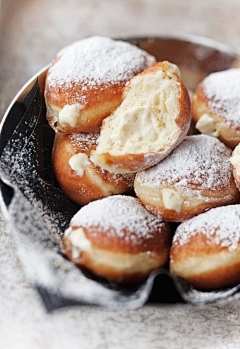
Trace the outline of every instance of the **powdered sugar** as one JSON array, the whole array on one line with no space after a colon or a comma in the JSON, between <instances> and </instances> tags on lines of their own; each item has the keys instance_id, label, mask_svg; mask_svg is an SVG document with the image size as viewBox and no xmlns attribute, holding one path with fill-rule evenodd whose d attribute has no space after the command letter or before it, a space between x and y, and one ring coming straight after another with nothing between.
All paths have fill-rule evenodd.
<instances>
[{"instance_id":1,"label":"powdered sugar","mask_svg":"<svg viewBox=\"0 0 240 349\"><path fill-rule=\"evenodd\" d=\"M194 135L185 138L178 148L177 148L165 159L155 166L147 170L138 173L136 177L139 182L146 183L150 187L159 187L160 184L166 184L170 185L174 184L178 188L184 188L196 186L201 190L206 189L217 190L220 188L228 186L232 173L229 158L231 154L231 150L227 148L224 144L217 139L206 135Z\"/></svg>"},{"instance_id":2,"label":"powdered sugar","mask_svg":"<svg viewBox=\"0 0 240 349\"><path fill-rule=\"evenodd\" d=\"M82 151L86 152L92 147L97 144L97 140L99 136L98 134L94 134L90 133L86 134L87 133L75 133L70 135L69 134L70 141L73 147L76 148L81 148Z\"/></svg>"},{"instance_id":3,"label":"powdered sugar","mask_svg":"<svg viewBox=\"0 0 240 349\"><path fill-rule=\"evenodd\" d=\"M98 88L103 84L116 84L130 80L130 78L153 63L153 57L144 51L129 43L121 41L116 41L109 38L97 36L93 36L76 42L60 51L54 64L49 70L47 78L47 83L51 86L57 86L69 88L76 84L84 85L88 88ZM82 90L85 88L81 86Z\"/></svg>"},{"instance_id":4,"label":"powdered sugar","mask_svg":"<svg viewBox=\"0 0 240 349\"><path fill-rule=\"evenodd\" d=\"M238 248L240 240L240 205L230 205L211 209L210 211L201 214L181 224L177 229L175 235L173 239L173 244L183 245L189 242L192 236L194 236L197 234L204 234L208 240L214 242L217 246L227 247L230 251Z\"/></svg>"},{"instance_id":5,"label":"powdered sugar","mask_svg":"<svg viewBox=\"0 0 240 349\"><path fill-rule=\"evenodd\" d=\"M72 226L91 227L97 227L99 234L106 233L109 237L116 236L121 237L124 239L129 239L134 245L142 244L142 239L153 239L153 233L163 225L162 221L147 211L137 199L129 196L116 195L93 202L85 206L72 218L71 223ZM124 231L128 230L128 234Z\"/></svg>"},{"instance_id":6,"label":"powdered sugar","mask_svg":"<svg viewBox=\"0 0 240 349\"><path fill-rule=\"evenodd\" d=\"M240 127L240 69L230 69L223 71L219 72L210 74L203 82L203 89L206 96L208 100L208 105L211 110L218 115L224 117L230 123L236 126Z\"/></svg>"}]
</instances>

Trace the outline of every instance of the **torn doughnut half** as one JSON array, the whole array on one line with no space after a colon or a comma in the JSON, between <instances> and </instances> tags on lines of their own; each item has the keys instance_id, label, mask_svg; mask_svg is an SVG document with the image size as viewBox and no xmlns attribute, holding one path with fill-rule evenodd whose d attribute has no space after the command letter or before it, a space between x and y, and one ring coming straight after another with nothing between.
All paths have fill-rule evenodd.
<instances>
[{"instance_id":1,"label":"torn doughnut half","mask_svg":"<svg viewBox=\"0 0 240 349\"><path fill-rule=\"evenodd\" d=\"M132 78L126 86L123 93L123 101L119 107L108 117L103 122L97 147L91 156L92 162L105 169L111 172L136 172L152 166L160 161L170 153L184 138L187 134L191 122L189 93L183 84L180 78L180 73L177 66L166 61L156 63L142 72Z\"/></svg>"}]
</instances>

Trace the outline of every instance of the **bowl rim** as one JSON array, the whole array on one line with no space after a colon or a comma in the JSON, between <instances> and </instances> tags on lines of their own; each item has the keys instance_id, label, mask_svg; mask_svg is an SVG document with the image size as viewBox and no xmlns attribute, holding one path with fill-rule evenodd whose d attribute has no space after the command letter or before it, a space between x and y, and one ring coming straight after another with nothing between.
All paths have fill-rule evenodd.
<instances>
[{"instance_id":1,"label":"bowl rim","mask_svg":"<svg viewBox=\"0 0 240 349\"><path fill-rule=\"evenodd\" d=\"M224 53L228 54L234 58L240 58L240 55L239 55L226 45L214 40L198 36L190 35L182 35L174 35L164 36L166 35L158 36L148 36L144 37L140 36L123 38L119 38L118 40L135 41L139 41L164 40L180 41L193 44L200 45L214 49ZM38 77L45 77L46 73L52 63L46 65L30 78L17 93L12 100L2 118L0 125L0 138L1 136L2 129L11 109L16 101L21 100L26 93L35 82ZM0 189L0 207L2 211L4 220L8 221L8 211L5 207L4 201L2 196L2 192ZM217 300L218 304L221 301L229 301L229 299L235 299L240 297L238 293L226 297L222 300ZM184 306L191 305L186 303ZM162 305L158 304L156 305L160 307ZM176 305L180 306L180 303Z\"/></svg>"}]
</instances>

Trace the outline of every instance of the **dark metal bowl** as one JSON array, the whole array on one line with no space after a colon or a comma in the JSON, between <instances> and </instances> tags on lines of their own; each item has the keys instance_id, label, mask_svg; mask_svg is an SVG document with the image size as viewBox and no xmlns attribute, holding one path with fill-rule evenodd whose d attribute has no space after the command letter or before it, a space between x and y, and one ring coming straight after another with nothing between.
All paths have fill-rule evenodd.
<instances>
[{"instance_id":1,"label":"dark metal bowl","mask_svg":"<svg viewBox=\"0 0 240 349\"><path fill-rule=\"evenodd\" d=\"M45 105L43 97L44 87L48 65L35 75L19 92L13 100L2 121L0 129L0 202L5 217L11 224L19 244L23 250L29 245L33 254L38 254L41 249L45 252L48 248L49 255L58 247L60 238L73 213L79 208L64 195L55 184L51 169L51 152L54 133L47 123L45 116ZM240 66L240 59L234 52L224 45L208 39L192 36L169 37L133 38L123 39L136 45L155 56L158 61L167 60L178 65L182 75L182 79L188 89L193 91L201 80L210 73ZM136 290L126 290L114 289L108 302L122 304L140 306L149 299L155 302L177 302L182 300L188 303L210 302L226 298L240 290L240 284L226 291L215 294L210 292L202 297L199 292L189 294L190 288L180 283L168 270L164 269L150 276L146 283ZM41 257L34 271L35 279L30 281L36 286L49 310L65 305L82 304L82 294L67 300L58 286L59 279L56 275L52 260L46 253L44 262ZM50 289L45 282L41 264L46 262L55 277ZM31 262L27 254L22 255L22 262L27 270ZM57 250L52 258L61 259L61 264L66 262ZM79 290L83 289L81 282L85 276L79 273ZM52 225L45 226L44 216L50 219ZM28 228L22 217L28 217ZM96 304L96 300L90 299L90 304ZM36 211L39 202L41 211ZM51 292L53 285L57 293ZM72 263L68 268L76 268ZM66 282L66 275L61 276ZM43 278L39 283L39 276ZM44 208L48 206L48 212ZM102 284L102 290L106 287ZM30 200L29 196L35 199Z\"/></svg>"}]
</instances>

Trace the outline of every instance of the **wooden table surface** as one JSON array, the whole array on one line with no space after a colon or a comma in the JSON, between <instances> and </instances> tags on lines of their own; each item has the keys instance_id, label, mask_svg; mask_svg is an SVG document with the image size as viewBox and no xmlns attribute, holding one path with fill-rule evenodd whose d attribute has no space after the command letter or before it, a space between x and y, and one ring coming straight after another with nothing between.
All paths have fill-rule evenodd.
<instances>
[{"instance_id":1,"label":"wooden table surface","mask_svg":"<svg viewBox=\"0 0 240 349\"><path fill-rule=\"evenodd\" d=\"M16 244L1 214L0 223L0 348L62 349L67 348L95 349L136 348L140 349L197 348L240 348L240 301L239 297L221 303L198 307L189 306L147 305L140 309L114 312L88 307L78 307L59 310L50 315L46 313L36 292L26 280L17 253ZM114 37L184 34L193 34L203 36L220 41L240 53L240 1L178 0L30 0L0 0L0 117L2 117L10 102L16 93L29 78L53 59L58 50L66 44L83 37L96 34Z\"/></svg>"}]
</instances>

